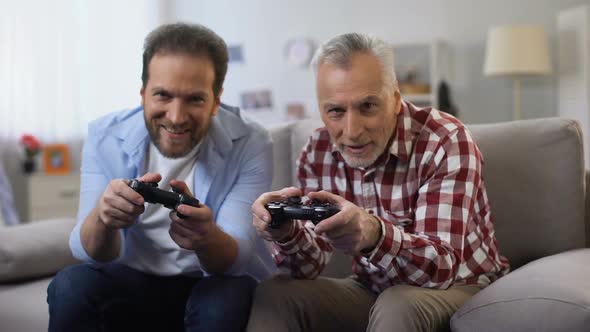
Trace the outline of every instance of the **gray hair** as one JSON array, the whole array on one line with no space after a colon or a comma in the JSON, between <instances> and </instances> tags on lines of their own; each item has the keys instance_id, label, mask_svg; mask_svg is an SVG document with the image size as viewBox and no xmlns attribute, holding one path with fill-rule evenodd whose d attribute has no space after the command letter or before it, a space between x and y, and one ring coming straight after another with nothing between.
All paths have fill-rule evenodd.
<instances>
[{"instance_id":1,"label":"gray hair","mask_svg":"<svg viewBox=\"0 0 590 332\"><path fill-rule=\"evenodd\" d=\"M345 68L349 67L352 56L358 53L367 53L373 55L381 63L385 82L389 87L397 87L397 81L394 69L394 62L393 47L381 39L370 35L355 33L347 33L332 38L321 45L317 50L311 62L311 65L316 76L320 65L326 62Z\"/></svg>"}]
</instances>

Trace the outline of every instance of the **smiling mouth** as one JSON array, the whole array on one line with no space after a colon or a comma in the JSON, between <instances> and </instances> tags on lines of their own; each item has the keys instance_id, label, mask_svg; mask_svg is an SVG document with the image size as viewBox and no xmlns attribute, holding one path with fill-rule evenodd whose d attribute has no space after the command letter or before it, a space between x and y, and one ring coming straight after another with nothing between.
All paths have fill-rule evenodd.
<instances>
[{"instance_id":1,"label":"smiling mouth","mask_svg":"<svg viewBox=\"0 0 590 332\"><path fill-rule=\"evenodd\" d=\"M167 134L168 138L169 137L172 139L180 139L186 136L189 132L189 130L185 129L186 130L171 129L164 126L159 127Z\"/></svg>"},{"instance_id":2,"label":"smiling mouth","mask_svg":"<svg viewBox=\"0 0 590 332\"><path fill-rule=\"evenodd\" d=\"M370 145L369 143L365 144L345 145L343 145L346 152L357 155L364 154L368 149Z\"/></svg>"}]
</instances>

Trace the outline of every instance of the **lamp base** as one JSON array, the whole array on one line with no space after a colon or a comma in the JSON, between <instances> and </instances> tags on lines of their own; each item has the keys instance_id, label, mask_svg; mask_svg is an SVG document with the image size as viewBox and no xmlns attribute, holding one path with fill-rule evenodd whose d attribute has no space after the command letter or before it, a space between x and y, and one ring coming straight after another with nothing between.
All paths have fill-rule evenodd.
<instances>
[{"instance_id":1,"label":"lamp base","mask_svg":"<svg viewBox=\"0 0 590 332\"><path fill-rule=\"evenodd\" d=\"M522 116L521 111L521 100L520 96L521 90L521 85L520 78L516 76L514 77L513 78L514 82L513 86L514 92L514 105L513 116L513 120L518 121L516 120L521 120Z\"/></svg>"}]
</instances>

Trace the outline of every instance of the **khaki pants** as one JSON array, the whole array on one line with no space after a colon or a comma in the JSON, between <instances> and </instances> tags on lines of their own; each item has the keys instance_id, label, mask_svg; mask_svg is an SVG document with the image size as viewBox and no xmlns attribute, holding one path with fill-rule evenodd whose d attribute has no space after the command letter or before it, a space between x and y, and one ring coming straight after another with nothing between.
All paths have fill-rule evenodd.
<instances>
[{"instance_id":1,"label":"khaki pants","mask_svg":"<svg viewBox=\"0 0 590 332\"><path fill-rule=\"evenodd\" d=\"M403 285L391 287L377 296L361 284L351 279L319 278L315 280L296 280L279 276L260 284L256 290L247 331L386 331L391 332L416 331L449 331L449 318L462 304L482 288L476 285L454 286L447 290L437 290Z\"/></svg>"}]
</instances>

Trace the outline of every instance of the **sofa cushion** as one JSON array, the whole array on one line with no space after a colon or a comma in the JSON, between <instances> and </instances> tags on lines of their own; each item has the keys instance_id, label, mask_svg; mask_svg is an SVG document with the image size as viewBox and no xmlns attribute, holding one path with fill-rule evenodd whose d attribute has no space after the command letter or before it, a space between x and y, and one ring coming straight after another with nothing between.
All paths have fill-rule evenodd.
<instances>
[{"instance_id":1,"label":"sofa cushion","mask_svg":"<svg viewBox=\"0 0 590 332\"><path fill-rule=\"evenodd\" d=\"M28 282L17 283L0 285L0 330L6 332L41 331L47 331L49 321L49 317L47 300L47 288L52 278L44 278Z\"/></svg>"},{"instance_id":2,"label":"sofa cushion","mask_svg":"<svg viewBox=\"0 0 590 332\"><path fill-rule=\"evenodd\" d=\"M481 331L510 331L529 332L544 331L548 332L557 331L586 331L590 325L590 263L590 249L579 249L539 259L516 270L492 284L477 294L459 309L451 319L451 327L454 332Z\"/></svg>"},{"instance_id":3,"label":"sofa cushion","mask_svg":"<svg viewBox=\"0 0 590 332\"><path fill-rule=\"evenodd\" d=\"M585 246L584 193L584 163L580 128L575 121L558 118L548 118L482 125L468 125L484 157L483 175L491 205L500 252L509 259L512 267L516 268L538 258Z\"/></svg>"},{"instance_id":4,"label":"sofa cushion","mask_svg":"<svg viewBox=\"0 0 590 332\"><path fill-rule=\"evenodd\" d=\"M75 224L75 220L71 218L65 219L54 219L8 227L0 228L0 282L9 282L45 276L55 273L64 267L77 261L72 257L68 242L69 235Z\"/></svg>"}]
</instances>

